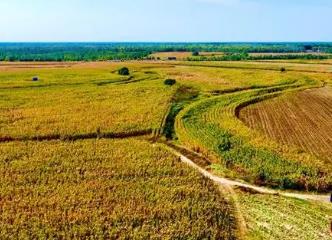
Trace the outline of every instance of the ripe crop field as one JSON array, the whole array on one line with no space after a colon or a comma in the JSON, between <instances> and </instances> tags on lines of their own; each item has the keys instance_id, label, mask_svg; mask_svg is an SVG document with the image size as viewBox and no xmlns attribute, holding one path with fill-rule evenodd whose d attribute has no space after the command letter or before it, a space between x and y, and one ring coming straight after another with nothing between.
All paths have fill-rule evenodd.
<instances>
[{"instance_id":1,"label":"ripe crop field","mask_svg":"<svg viewBox=\"0 0 332 240\"><path fill-rule=\"evenodd\" d=\"M267 195L246 193L241 191L237 191L238 198L244 217L246 221L249 234L249 239L256 240L262 240L266 239L273 240L280 240L278 239L289 240L299 239L306 240L311 240L332 239L329 229L330 227L330 218L332 215L332 209L331 204L310 203L310 202L277 196L271 196Z\"/></svg>"},{"instance_id":2,"label":"ripe crop field","mask_svg":"<svg viewBox=\"0 0 332 240\"><path fill-rule=\"evenodd\" d=\"M248 239L293 239L300 235L302 239L327 238L329 217L332 213L331 207L326 204L255 193L222 185L216 186L213 182L185 164L176 152L182 150L195 163L195 157L201 160L199 165L210 173L240 182L284 190L324 192L332 190L332 172L330 159L331 111L331 67L327 61L308 61L303 62L211 62L155 61L39 63L0 63L0 179L0 239L39 239L83 239L240 239L246 234ZM287 124L287 128L267 124L266 114L271 114ZM117 70L128 66L129 75L121 75ZM300 129L302 136L292 133L292 129ZM283 118L281 112L297 118ZM303 150L296 147L297 141L304 146Z\"/></svg>"},{"instance_id":3,"label":"ripe crop field","mask_svg":"<svg viewBox=\"0 0 332 240\"><path fill-rule=\"evenodd\" d=\"M330 165L313 155L300 152L284 146L279 145L267 138L248 129L242 122L237 119L238 110L242 107L254 102L277 96L283 93L303 89L322 86L320 78L328 79L328 75L310 74L293 82L287 82L274 86L245 91L218 96L201 100L189 106L178 115L176 123L176 131L181 143L185 144L189 147L204 154L216 162L221 161L220 167L222 174L232 177L241 177L247 181L274 187L325 191L331 189L332 185L332 178Z\"/></svg>"},{"instance_id":4,"label":"ripe crop field","mask_svg":"<svg viewBox=\"0 0 332 240\"><path fill-rule=\"evenodd\" d=\"M171 97L173 89L165 86L157 73L152 72L146 73L138 70L133 72L131 76L123 77L115 73L116 65L111 66L106 70L103 64L99 66L88 66L64 69L37 69L32 70L12 69L1 71L0 76L1 80L0 87L0 137L4 138L9 136L23 138L25 137L59 135L63 136L93 133L97 131L104 133L130 132L159 129L168 107L168 101ZM41 79L37 82L32 82L31 78L36 75Z\"/></svg>"},{"instance_id":5,"label":"ripe crop field","mask_svg":"<svg viewBox=\"0 0 332 240\"><path fill-rule=\"evenodd\" d=\"M134 140L91 140L72 142L57 141L36 143L32 142L0 144L0 174L1 178L0 205L1 212L0 225L0 239L17 238L24 239L67 238L121 239L130 238L140 239L153 238L186 238L199 239L203 237L234 239L235 229L231 208L211 182L179 162L177 158L158 146L154 147L150 143Z\"/></svg>"},{"instance_id":6,"label":"ripe crop field","mask_svg":"<svg viewBox=\"0 0 332 240\"><path fill-rule=\"evenodd\" d=\"M205 67L212 68L232 69L245 70L249 69L254 70L279 71L281 67L285 67L288 72L296 72L305 74L312 73L319 73L320 77L324 73L331 73L331 60L329 59L327 60L320 60L322 61L314 60L287 60L283 61L281 60L270 61L266 60L262 61L245 61L227 62L223 61L219 62L180 62L176 65L186 66Z\"/></svg>"},{"instance_id":7,"label":"ripe crop field","mask_svg":"<svg viewBox=\"0 0 332 240\"><path fill-rule=\"evenodd\" d=\"M332 123L331 119L332 113L332 90L328 87L319 89L309 90L292 95L285 96L272 100L248 106L240 111L240 118L250 127L261 131L282 144L291 145L296 145L301 149L326 160L327 164L331 164L332 154Z\"/></svg>"}]
</instances>

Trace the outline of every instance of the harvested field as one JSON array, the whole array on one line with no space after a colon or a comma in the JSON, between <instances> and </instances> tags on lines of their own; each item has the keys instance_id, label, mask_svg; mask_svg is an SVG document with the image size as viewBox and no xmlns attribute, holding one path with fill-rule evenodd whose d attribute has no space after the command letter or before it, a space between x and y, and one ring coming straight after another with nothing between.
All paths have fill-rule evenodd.
<instances>
[{"instance_id":1,"label":"harvested field","mask_svg":"<svg viewBox=\"0 0 332 240\"><path fill-rule=\"evenodd\" d=\"M332 158L332 90L329 86L322 89L308 90L292 95L288 95L275 99L248 106L240 111L240 119L246 123L250 127L261 131L282 144L294 145L307 152L317 156L330 163Z\"/></svg>"}]
</instances>

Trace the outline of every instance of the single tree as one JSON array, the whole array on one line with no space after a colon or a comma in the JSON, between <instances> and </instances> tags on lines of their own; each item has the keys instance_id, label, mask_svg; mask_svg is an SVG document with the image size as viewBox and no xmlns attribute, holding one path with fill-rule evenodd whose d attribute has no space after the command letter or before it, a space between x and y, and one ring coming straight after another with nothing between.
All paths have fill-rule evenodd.
<instances>
[{"instance_id":1,"label":"single tree","mask_svg":"<svg viewBox=\"0 0 332 240\"><path fill-rule=\"evenodd\" d=\"M118 70L119 75L124 75L125 76L130 74L129 69L126 67L124 67Z\"/></svg>"},{"instance_id":2,"label":"single tree","mask_svg":"<svg viewBox=\"0 0 332 240\"><path fill-rule=\"evenodd\" d=\"M199 56L199 52L198 51L194 51L192 54L192 56Z\"/></svg>"},{"instance_id":3,"label":"single tree","mask_svg":"<svg viewBox=\"0 0 332 240\"><path fill-rule=\"evenodd\" d=\"M176 80L172 79L166 79L164 82L165 85L167 85L171 86L175 84L176 82Z\"/></svg>"}]
</instances>

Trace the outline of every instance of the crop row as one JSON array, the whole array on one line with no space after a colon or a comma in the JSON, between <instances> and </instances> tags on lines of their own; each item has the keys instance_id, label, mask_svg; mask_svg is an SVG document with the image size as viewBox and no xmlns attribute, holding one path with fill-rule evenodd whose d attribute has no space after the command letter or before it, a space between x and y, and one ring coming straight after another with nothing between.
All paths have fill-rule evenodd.
<instances>
[{"instance_id":1,"label":"crop row","mask_svg":"<svg viewBox=\"0 0 332 240\"><path fill-rule=\"evenodd\" d=\"M283 86L269 87L264 89L252 90L209 98L195 103L188 107L178 115L176 123L176 132L181 142L192 148L193 150L202 152L224 168L224 174L228 174L233 177L240 177L248 181L273 187L295 189L302 189L324 191L328 190L332 188L332 175L326 168L323 162L311 155L306 153L300 153L296 150L278 144L263 135L248 128L237 117L239 108L255 102L274 97L286 92L303 89L310 87L321 86L318 82L306 80ZM232 173L228 173L229 169Z\"/></svg>"},{"instance_id":2,"label":"crop row","mask_svg":"<svg viewBox=\"0 0 332 240\"><path fill-rule=\"evenodd\" d=\"M241 119L250 127L256 129L261 130L270 137L283 144L290 145L295 145L308 152L319 157L328 163L332 156L331 120L330 120L332 112L331 103L331 95L328 88L310 90L295 94L287 95L287 96L264 102L244 108L240 113Z\"/></svg>"}]
</instances>

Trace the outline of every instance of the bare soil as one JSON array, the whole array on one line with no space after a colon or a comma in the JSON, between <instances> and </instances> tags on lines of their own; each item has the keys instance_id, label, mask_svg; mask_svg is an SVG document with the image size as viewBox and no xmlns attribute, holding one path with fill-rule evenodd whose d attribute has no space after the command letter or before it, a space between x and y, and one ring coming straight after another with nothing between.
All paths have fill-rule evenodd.
<instances>
[{"instance_id":1,"label":"bare soil","mask_svg":"<svg viewBox=\"0 0 332 240\"><path fill-rule=\"evenodd\" d=\"M285 96L251 105L242 109L239 116L242 121L249 127L260 131L282 144L297 146L299 149L317 156L325 161L329 164L332 163L332 90L329 86L324 88L308 90L295 94Z\"/></svg>"}]
</instances>

